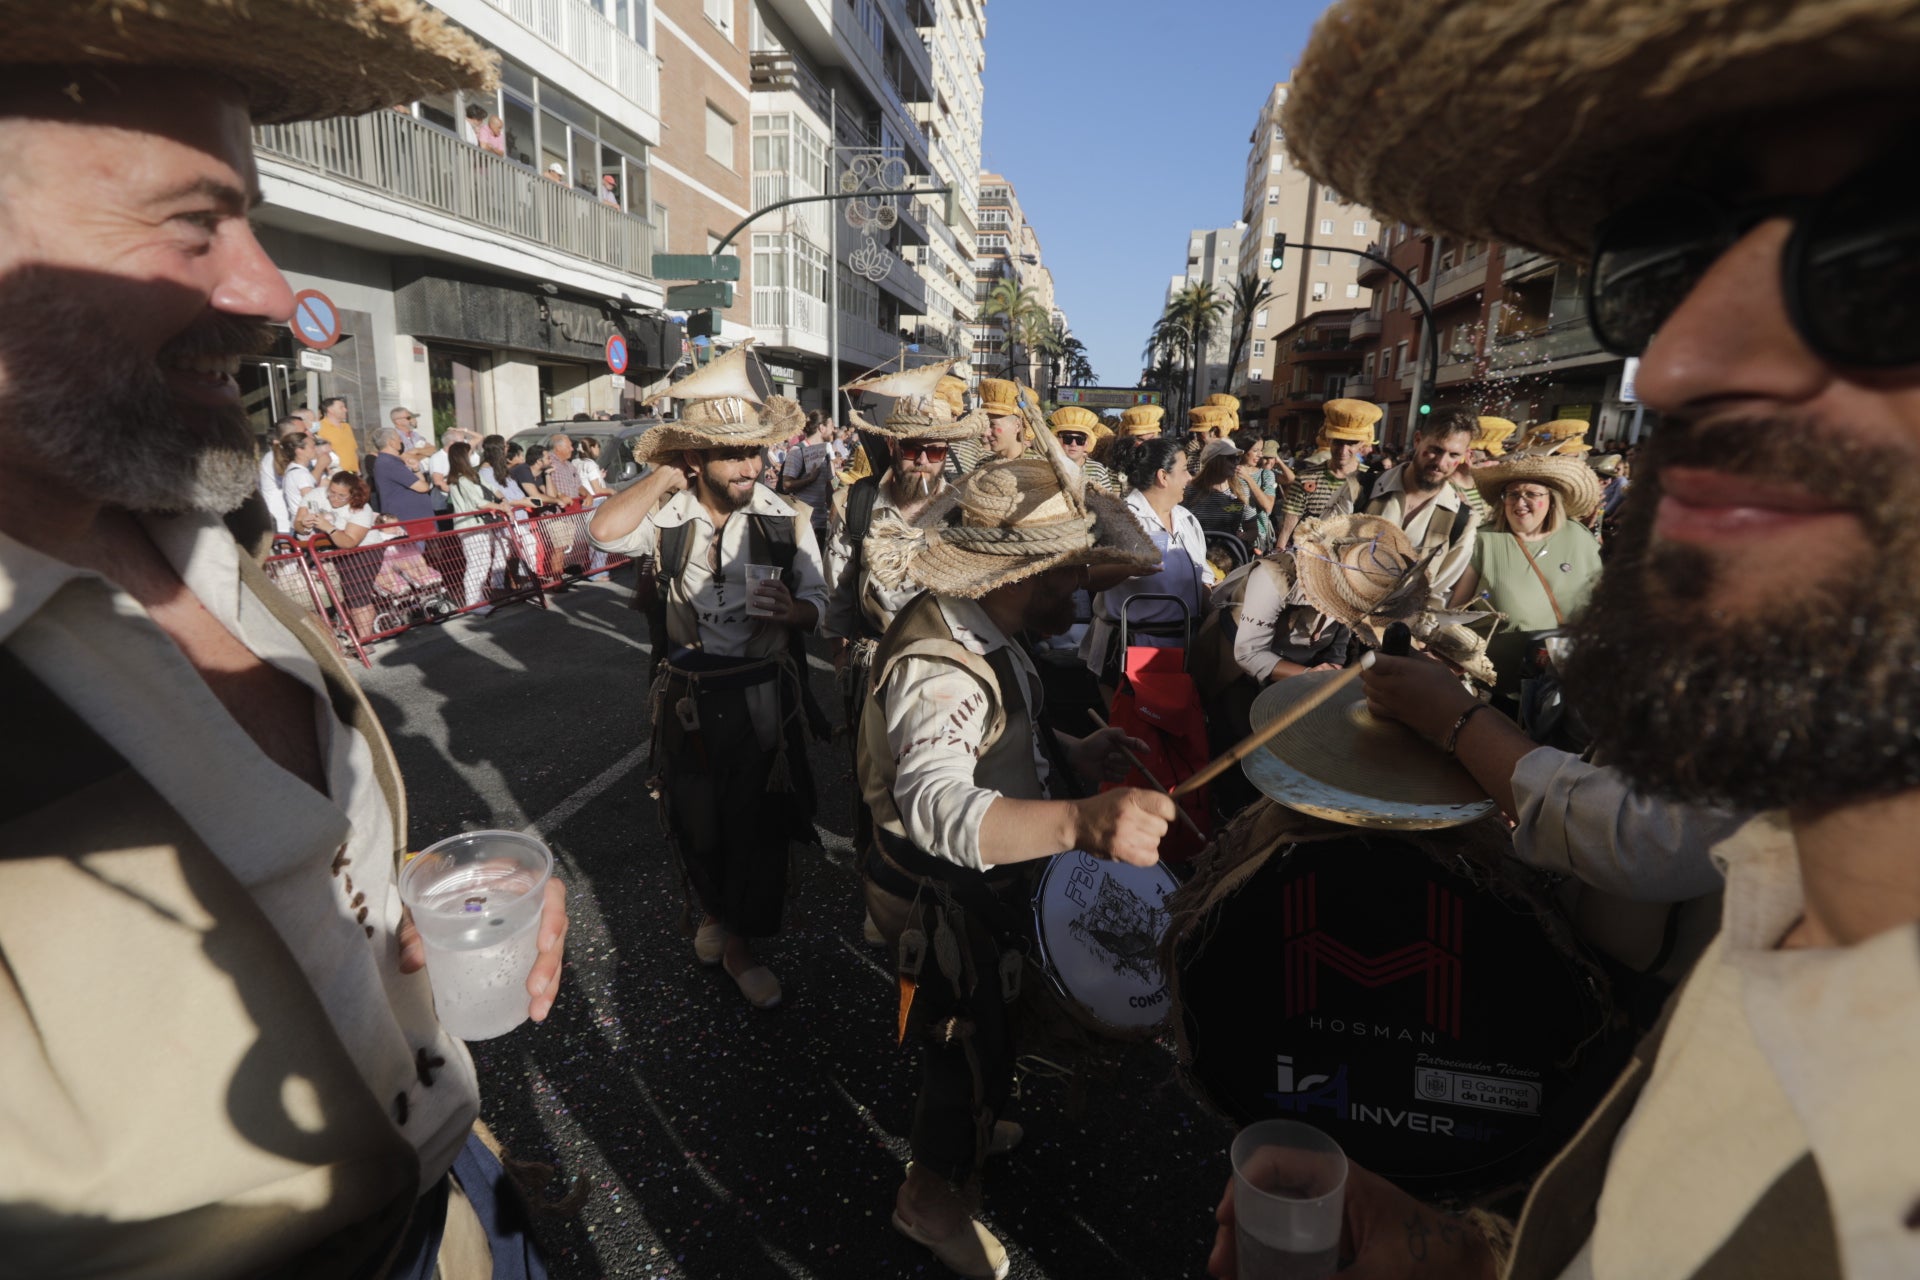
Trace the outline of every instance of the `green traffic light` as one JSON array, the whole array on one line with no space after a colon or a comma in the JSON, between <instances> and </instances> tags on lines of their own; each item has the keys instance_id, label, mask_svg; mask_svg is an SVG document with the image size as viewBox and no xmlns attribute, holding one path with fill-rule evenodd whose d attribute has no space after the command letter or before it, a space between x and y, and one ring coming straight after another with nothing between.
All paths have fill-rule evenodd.
<instances>
[{"instance_id":1,"label":"green traffic light","mask_svg":"<svg viewBox=\"0 0 1920 1280\"><path fill-rule=\"evenodd\" d=\"M1422 403L1419 408L1419 413L1424 416L1430 414L1432 406L1426 403Z\"/></svg>"}]
</instances>

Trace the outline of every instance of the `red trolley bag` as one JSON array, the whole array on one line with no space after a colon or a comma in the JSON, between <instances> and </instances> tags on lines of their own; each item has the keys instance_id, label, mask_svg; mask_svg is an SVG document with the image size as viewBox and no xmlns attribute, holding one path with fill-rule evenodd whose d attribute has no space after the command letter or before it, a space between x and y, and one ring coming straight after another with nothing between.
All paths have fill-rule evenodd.
<instances>
[{"instance_id":1,"label":"red trolley bag","mask_svg":"<svg viewBox=\"0 0 1920 1280\"><path fill-rule=\"evenodd\" d=\"M1109 724L1148 744L1142 760L1161 783L1170 788L1201 770L1210 760L1208 733L1197 689L1186 667L1187 650L1192 641L1192 613L1184 600L1173 595L1144 593L1123 600L1118 621L1122 658L1121 678L1112 702ZM1168 601L1180 607L1186 643L1179 647L1131 646L1128 608L1136 601ZM1185 862L1197 856L1206 842L1183 823L1174 823L1163 838L1160 849L1162 861ZM1178 801L1201 832L1210 838L1214 827L1208 787L1202 787ZM1157 790L1152 783L1135 769L1120 785Z\"/></svg>"}]
</instances>

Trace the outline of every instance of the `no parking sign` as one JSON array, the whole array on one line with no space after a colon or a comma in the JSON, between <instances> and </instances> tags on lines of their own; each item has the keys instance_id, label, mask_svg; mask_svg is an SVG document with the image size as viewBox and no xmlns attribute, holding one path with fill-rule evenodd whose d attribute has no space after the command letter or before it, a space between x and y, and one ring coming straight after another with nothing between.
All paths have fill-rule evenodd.
<instances>
[{"instance_id":1,"label":"no parking sign","mask_svg":"<svg viewBox=\"0 0 1920 1280\"><path fill-rule=\"evenodd\" d=\"M294 334L303 344L316 349L324 349L336 344L341 336L339 313L330 299L318 290L306 289L294 294L294 309L290 324Z\"/></svg>"},{"instance_id":2,"label":"no parking sign","mask_svg":"<svg viewBox=\"0 0 1920 1280\"><path fill-rule=\"evenodd\" d=\"M616 333L608 338L605 351L607 365L613 374L620 375L626 372L629 360L629 354L626 340L623 335Z\"/></svg>"}]
</instances>

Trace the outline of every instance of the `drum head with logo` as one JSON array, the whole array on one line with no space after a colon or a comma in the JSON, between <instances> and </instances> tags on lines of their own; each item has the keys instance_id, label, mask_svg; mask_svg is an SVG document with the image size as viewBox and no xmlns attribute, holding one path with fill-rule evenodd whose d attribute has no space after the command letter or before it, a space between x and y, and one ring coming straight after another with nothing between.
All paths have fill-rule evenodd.
<instances>
[{"instance_id":1,"label":"drum head with logo","mask_svg":"<svg viewBox=\"0 0 1920 1280\"><path fill-rule=\"evenodd\" d=\"M1180 947L1180 1002L1191 1079L1211 1104L1243 1125L1269 1116L1298 1119L1326 1131L1357 1162L1425 1196L1456 1197L1514 1183L1536 1173L1587 1116L1624 1058L1624 1036L1606 1040L1606 1001L1595 969L1566 934L1544 927L1546 903L1442 864L1394 836L1358 835L1282 848L1196 923Z\"/></svg>"},{"instance_id":2,"label":"drum head with logo","mask_svg":"<svg viewBox=\"0 0 1920 1280\"><path fill-rule=\"evenodd\" d=\"M1164 900L1179 886L1175 877L1162 866L1140 867L1104 860L1076 849L1050 858L1035 892L1033 903L1040 962L1062 997L1097 1029L1120 1035L1148 1035L1164 1022L1172 1005L1158 953L1170 921Z\"/></svg>"}]
</instances>

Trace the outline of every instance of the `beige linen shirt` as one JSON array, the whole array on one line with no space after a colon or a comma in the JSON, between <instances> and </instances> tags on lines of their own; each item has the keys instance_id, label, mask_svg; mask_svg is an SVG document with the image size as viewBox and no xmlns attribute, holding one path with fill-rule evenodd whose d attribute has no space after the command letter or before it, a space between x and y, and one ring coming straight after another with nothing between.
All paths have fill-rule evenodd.
<instances>
[{"instance_id":1,"label":"beige linen shirt","mask_svg":"<svg viewBox=\"0 0 1920 1280\"><path fill-rule=\"evenodd\" d=\"M982 756L989 716L981 681L955 663L922 657L904 657L889 676L885 699L887 740L897 762L893 798L909 841L921 850L970 869L982 870L989 866L980 849L980 830L987 808L1005 794L1025 799L1026 778L995 775L992 755ZM1012 643L976 601L942 596L936 601L955 638L970 651L984 657L998 649L1009 648L1023 688L1001 691L1002 696L1026 698L1028 725L1037 725L1038 708L1033 702L1040 675L1021 645ZM1051 770L1035 728L1030 746L1034 770L1045 793Z\"/></svg>"},{"instance_id":2,"label":"beige linen shirt","mask_svg":"<svg viewBox=\"0 0 1920 1280\"><path fill-rule=\"evenodd\" d=\"M1686 1277L1712 1254L1781 1172L1810 1150L1825 1188L1845 1274L1864 1277L1920 1276L1920 1232L1908 1225L1920 1197L1920 1108L1914 1105L1914 1065L1920 1058L1920 925L1901 925L1850 947L1780 950L1776 945L1804 912L1804 895L1792 833L1782 814L1755 817L1712 852L1727 884L1722 932L1697 965L1661 1044L1651 1077L1614 1146L1591 1240L1564 1274L1570 1279Z\"/></svg>"},{"instance_id":3,"label":"beige linen shirt","mask_svg":"<svg viewBox=\"0 0 1920 1280\"><path fill-rule=\"evenodd\" d=\"M227 711L175 643L131 596L93 571L77 568L0 535L0 643L130 765L184 821L240 883L288 947L366 1086L419 1155L424 1187L447 1171L478 1115L477 1081L466 1047L439 1028L426 973L400 974L397 935L401 914L392 855L393 825L367 740L336 720L320 670L300 643L241 583L238 545L217 517L195 515L145 520L148 536L205 608L257 656L311 691L328 793L316 792L268 758ZM195 1186L185 1161L176 1169L155 1169L154 1214L233 1194L234 1188ZM417 1077L416 1052L445 1060L428 1087ZM407 1120L399 1125L394 1099L407 1098ZM183 1034L191 1034L192 1010L181 1010Z\"/></svg>"},{"instance_id":4,"label":"beige linen shirt","mask_svg":"<svg viewBox=\"0 0 1920 1280\"><path fill-rule=\"evenodd\" d=\"M1429 550L1427 541L1436 511L1453 511L1456 525L1448 530L1450 544L1437 555L1430 567L1430 608L1445 610L1450 592L1471 562L1475 543L1477 517L1452 484L1444 484L1440 492L1407 520L1404 481L1410 463L1402 463L1383 474L1375 484L1365 513L1379 516L1402 528L1420 552ZM1329 516L1354 513L1354 485L1344 483L1328 511ZM1460 522L1466 525L1454 536Z\"/></svg>"},{"instance_id":5,"label":"beige linen shirt","mask_svg":"<svg viewBox=\"0 0 1920 1280\"><path fill-rule=\"evenodd\" d=\"M846 532L846 510L850 488L842 488L833 499L826 558L831 597L822 628L826 635L855 640L868 632L883 633L896 614L921 591L916 584L891 589L876 581L869 571L854 572L855 550ZM899 513L900 509L892 497L889 480L879 481L871 518L876 521L885 513Z\"/></svg>"}]
</instances>

